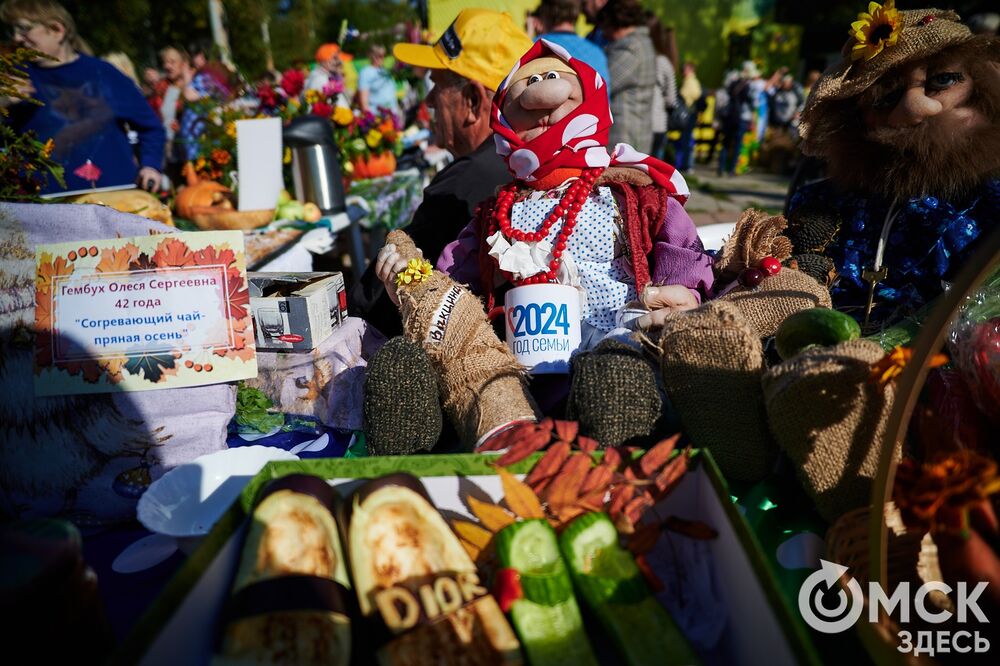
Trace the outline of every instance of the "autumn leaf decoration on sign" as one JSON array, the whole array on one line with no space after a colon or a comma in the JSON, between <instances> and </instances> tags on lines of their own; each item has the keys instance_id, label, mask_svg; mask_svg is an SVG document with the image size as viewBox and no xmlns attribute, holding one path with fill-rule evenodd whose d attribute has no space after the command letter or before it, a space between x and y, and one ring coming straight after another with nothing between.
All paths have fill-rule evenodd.
<instances>
[{"instance_id":1,"label":"autumn leaf decoration on sign","mask_svg":"<svg viewBox=\"0 0 1000 666\"><path fill-rule=\"evenodd\" d=\"M472 558L482 563L492 559L491 547L494 534L517 520L544 518L558 531L586 512L605 511L610 515L620 533L626 536L630 550L639 555L651 550L663 528L697 539L713 539L717 534L710 526L672 516L642 521L649 509L669 494L686 472L692 452L689 446L677 452L678 435L662 440L636 459L637 449L630 447L607 447L599 458L596 454L600 443L578 433L578 423L547 418L538 423L520 424L501 433L486 444L487 450L507 450L495 461L504 491L503 503L493 504L469 496L466 500L469 510L480 522L456 519L450 522ZM543 449L544 454L521 481L505 468Z\"/></svg>"}]
</instances>

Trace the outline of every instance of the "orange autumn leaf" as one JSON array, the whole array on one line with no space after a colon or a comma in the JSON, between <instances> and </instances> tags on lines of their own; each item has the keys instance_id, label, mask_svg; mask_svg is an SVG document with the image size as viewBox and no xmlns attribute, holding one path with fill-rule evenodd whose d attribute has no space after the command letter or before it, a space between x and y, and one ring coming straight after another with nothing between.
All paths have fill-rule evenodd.
<instances>
[{"instance_id":1,"label":"orange autumn leaf","mask_svg":"<svg viewBox=\"0 0 1000 666\"><path fill-rule=\"evenodd\" d=\"M52 301L53 297L50 292L37 292L36 297L35 324L36 331L50 331L52 328Z\"/></svg>"},{"instance_id":2,"label":"orange autumn leaf","mask_svg":"<svg viewBox=\"0 0 1000 666\"><path fill-rule=\"evenodd\" d=\"M581 487L589 471L591 464L591 460L588 455L577 453L569 458L546 490L546 499L551 509L558 513L562 508L575 502L580 492Z\"/></svg>"},{"instance_id":3,"label":"orange autumn leaf","mask_svg":"<svg viewBox=\"0 0 1000 666\"><path fill-rule=\"evenodd\" d=\"M132 244L128 244L123 247L118 249L110 248L106 248L101 251L101 258L96 267L96 272L107 273L114 273L127 272L132 261L136 259L139 252L138 247Z\"/></svg>"},{"instance_id":4,"label":"orange autumn leaf","mask_svg":"<svg viewBox=\"0 0 1000 666\"><path fill-rule=\"evenodd\" d=\"M647 451L639 460L639 466L643 474L648 477L652 475L664 464L669 460L681 435L677 434L661 441Z\"/></svg>"},{"instance_id":5,"label":"orange autumn leaf","mask_svg":"<svg viewBox=\"0 0 1000 666\"><path fill-rule=\"evenodd\" d=\"M174 238L167 238L159 244L152 258L153 263L160 268L167 267L182 267L189 266L194 264L194 255L186 244L181 240Z\"/></svg>"},{"instance_id":6,"label":"orange autumn leaf","mask_svg":"<svg viewBox=\"0 0 1000 666\"><path fill-rule=\"evenodd\" d=\"M519 480L512 474L502 467L496 467L501 480L507 505L516 515L524 519L544 518L544 513L540 501L531 488Z\"/></svg>"},{"instance_id":7,"label":"orange autumn leaf","mask_svg":"<svg viewBox=\"0 0 1000 666\"><path fill-rule=\"evenodd\" d=\"M463 548L465 549L471 560L476 561L480 558L483 549L479 548L476 546L463 539L458 539Z\"/></svg>"},{"instance_id":8,"label":"orange autumn leaf","mask_svg":"<svg viewBox=\"0 0 1000 666\"><path fill-rule=\"evenodd\" d=\"M194 253L194 263L200 266L208 266L221 265L228 268L236 259L235 254L231 249L227 248L218 251L215 246L209 246Z\"/></svg>"},{"instance_id":9,"label":"orange autumn leaf","mask_svg":"<svg viewBox=\"0 0 1000 666\"><path fill-rule=\"evenodd\" d=\"M479 500L474 497L468 496L467 501L470 510L476 518L478 518L483 527L492 532L497 532L507 526L515 522L515 516L510 513L498 505L485 502Z\"/></svg>"},{"instance_id":10,"label":"orange autumn leaf","mask_svg":"<svg viewBox=\"0 0 1000 666\"><path fill-rule=\"evenodd\" d=\"M55 277L73 274L74 266L63 257L58 257L53 261L51 254L47 253L42 253L40 258L36 275L36 287L38 291L47 293L52 284Z\"/></svg>"},{"instance_id":11,"label":"orange autumn leaf","mask_svg":"<svg viewBox=\"0 0 1000 666\"><path fill-rule=\"evenodd\" d=\"M490 543L493 537L493 533L481 526L465 520L453 520L451 524L455 532L463 539L481 550L485 549Z\"/></svg>"}]
</instances>

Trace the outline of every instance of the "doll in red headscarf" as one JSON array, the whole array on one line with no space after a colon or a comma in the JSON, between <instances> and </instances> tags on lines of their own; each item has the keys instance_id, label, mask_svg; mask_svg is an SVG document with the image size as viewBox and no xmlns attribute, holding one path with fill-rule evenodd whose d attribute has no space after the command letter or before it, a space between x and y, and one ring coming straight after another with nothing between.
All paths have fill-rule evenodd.
<instances>
[{"instance_id":1,"label":"doll in red headscarf","mask_svg":"<svg viewBox=\"0 0 1000 666\"><path fill-rule=\"evenodd\" d=\"M610 333L651 326L665 312L695 308L712 288L712 258L704 252L692 221L682 208L689 192L682 175L665 163L619 143L609 155L606 145L612 121L605 82L589 65L572 57L561 46L541 39L519 60L494 97L491 125L499 153L516 179L480 206L474 220L442 254L436 267L485 297L488 311L492 310L502 290L527 284L558 283L580 288L583 319L581 349L590 349ZM384 280L391 295L401 262L390 245L383 249Z\"/></svg>"},{"instance_id":2,"label":"doll in red headscarf","mask_svg":"<svg viewBox=\"0 0 1000 666\"><path fill-rule=\"evenodd\" d=\"M712 287L713 267L683 206L689 192L683 177L670 166L620 143L610 154L606 147L611 120L605 81L591 68L556 45L540 39L516 64L494 97L491 122L499 154L504 157L515 180L482 204L456 241L444 249L434 272L403 232L392 232L379 256L377 273L401 311L406 339L392 340L368 374L365 411L372 453L406 453L434 446L441 420L422 418L442 404L466 450L478 447L495 432L520 419L537 419L540 415L526 388L523 369L486 321L509 287L549 283L577 287L581 297L580 352L574 356L567 416L600 425L603 430L588 432L607 446L650 434L663 409L654 367L628 339L632 330L656 326L672 312L696 308ZM535 393L554 404L552 390ZM430 367L435 371L431 382L420 383Z\"/></svg>"}]
</instances>

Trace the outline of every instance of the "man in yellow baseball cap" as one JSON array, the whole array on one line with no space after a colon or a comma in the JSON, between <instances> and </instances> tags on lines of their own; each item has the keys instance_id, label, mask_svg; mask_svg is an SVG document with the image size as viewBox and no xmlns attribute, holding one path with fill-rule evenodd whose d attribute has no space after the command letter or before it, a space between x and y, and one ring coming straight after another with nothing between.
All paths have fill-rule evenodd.
<instances>
[{"instance_id":1,"label":"man in yellow baseball cap","mask_svg":"<svg viewBox=\"0 0 1000 666\"><path fill-rule=\"evenodd\" d=\"M404 63L429 69L434 86L425 101L434 111L435 144L451 152L456 160L436 175L424 191L423 200L406 229L426 258L435 264L444 246L454 240L470 220L477 204L495 193L498 187L510 181L511 177L502 158L497 155L490 127L490 113L494 91L532 44L531 38L507 14L485 9L464 9L434 45L398 44L392 49L395 58ZM398 309L390 300L375 273L374 261L349 294L351 312L365 319L388 336L399 335L401 331Z\"/></svg>"},{"instance_id":2,"label":"man in yellow baseball cap","mask_svg":"<svg viewBox=\"0 0 1000 666\"><path fill-rule=\"evenodd\" d=\"M394 46L393 53L396 59L409 64L434 70L447 69L467 79L480 82L490 90L495 90L517 61L531 47L532 42L523 29L516 24L508 14L485 9L465 9L460 12L454 21L434 45L401 43Z\"/></svg>"}]
</instances>

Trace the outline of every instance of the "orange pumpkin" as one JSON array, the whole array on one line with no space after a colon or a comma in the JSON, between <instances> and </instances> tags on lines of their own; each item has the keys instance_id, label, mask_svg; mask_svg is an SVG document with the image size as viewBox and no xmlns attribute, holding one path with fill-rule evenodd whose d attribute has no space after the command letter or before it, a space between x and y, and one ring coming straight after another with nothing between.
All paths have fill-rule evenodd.
<instances>
[{"instance_id":1,"label":"orange pumpkin","mask_svg":"<svg viewBox=\"0 0 1000 666\"><path fill-rule=\"evenodd\" d=\"M204 208L216 205L223 199L225 194L231 193L230 189L219 183L207 180L199 180L192 165L189 163L184 166L183 174L186 178L188 183L185 187L181 188L175 198L175 208L178 215L186 219L191 219L193 214Z\"/></svg>"},{"instance_id":2,"label":"orange pumpkin","mask_svg":"<svg viewBox=\"0 0 1000 666\"><path fill-rule=\"evenodd\" d=\"M396 156L391 152L386 152L379 155L373 155L366 158L356 158L351 161L354 168L353 178L358 179L372 178L390 175L396 170Z\"/></svg>"}]
</instances>

